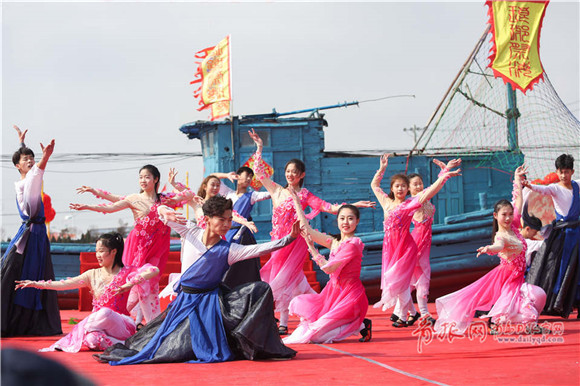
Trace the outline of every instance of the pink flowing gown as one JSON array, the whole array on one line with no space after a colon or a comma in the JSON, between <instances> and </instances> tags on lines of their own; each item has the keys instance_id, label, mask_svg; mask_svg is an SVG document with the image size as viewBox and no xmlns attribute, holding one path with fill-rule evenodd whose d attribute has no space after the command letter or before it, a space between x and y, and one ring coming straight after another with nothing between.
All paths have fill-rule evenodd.
<instances>
[{"instance_id":1,"label":"pink flowing gown","mask_svg":"<svg viewBox=\"0 0 580 386\"><path fill-rule=\"evenodd\" d=\"M177 196L171 192L170 194L160 194L160 202L156 202L150 209L148 215L137 219L134 226L126 240L122 260L124 265L129 266L141 267L145 264L150 264L159 268L161 274L144 283L140 288L131 289L127 307L130 313L135 316L139 306L146 321L150 321L160 314L159 296L159 281L169 257L170 243L170 228L159 220L157 209L161 204L174 208L183 204L176 205L167 201Z\"/></svg>"},{"instance_id":2,"label":"pink flowing gown","mask_svg":"<svg viewBox=\"0 0 580 386\"><path fill-rule=\"evenodd\" d=\"M314 294L315 292L308 283L303 270L304 262L308 255L307 243L300 235L296 240L289 245L272 253L270 258L260 271L261 279L271 286L275 302L275 310L278 312L287 310L291 300L296 296L302 294ZM273 240L279 239L289 234L297 217L292 197L288 197L285 201L274 209L272 219L273 228L271 234ZM328 208L332 205L324 201L303 188L298 194L303 208L310 207L313 211L306 216L311 218L324 208Z\"/></svg>"},{"instance_id":3,"label":"pink flowing gown","mask_svg":"<svg viewBox=\"0 0 580 386\"><path fill-rule=\"evenodd\" d=\"M383 243L381 285L382 293L380 301L374 304L374 308L380 308L384 311L394 306L399 298L408 298L410 301L410 287L411 281L418 257L417 252L417 246L409 230L413 215L421 206L418 196L408 199L393 209L388 213L384 222L384 230L385 234Z\"/></svg>"},{"instance_id":4,"label":"pink flowing gown","mask_svg":"<svg viewBox=\"0 0 580 386\"><path fill-rule=\"evenodd\" d=\"M330 274L330 279L320 294L310 294L298 296L291 301L289 308L290 314L301 316L301 322L295 331L289 336L283 339L284 344L303 343L330 343L343 340L352 335L358 333L368 310L368 300L360 278L361 266L364 245L359 238L354 237L341 243L336 249L331 251L327 266L338 266L337 270Z\"/></svg>"},{"instance_id":5,"label":"pink flowing gown","mask_svg":"<svg viewBox=\"0 0 580 386\"><path fill-rule=\"evenodd\" d=\"M504 243L504 249L498 254L500 258L500 264L477 281L462 289L437 299L436 304L438 316L434 331L444 331L462 335L469 326L474 316L476 310L486 311L491 310L481 318L491 317L493 323L499 324L508 323L518 323L523 324L536 322L546 300L546 294L541 288L524 282L526 264L525 260L526 244L517 227L520 217L515 212L512 224L513 235L502 233L496 233L495 239L501 238Z\"/></svg>"},{"instance_id":6,"label":"pink flowing gown","mask_svg":"<svg viewBox=\"0 0 580 386\"><path fill-rule=\"evenodd\" d=\"M421 294L428 295L429 289L431 272L430 261L430 253L432 238L432 227L435 211L435 207L431 202L427 201L422 206L415 214L415 216L421 212L422 221L417 221L415 217L412 220L414 228L411 234L417 246L418 260L413 273L411 281L411 286L417 289L417 294Z\"/></svg>"},{"instance_id":7,"label":"pink flowing gown","mask_svg":"<svg viewBox=\"0 0 580 386\"><path fill-rule=\"evenodd\" d=\"M129 315L127 308L127 303L129 296L129 292L115 295L115 291L130 280L136 275L154 267L147 264L140 268L126 266L119 271L107 285L103 280L100 273L102 269L92 269L85 272L79 277L61 281L66 286L61 289L74 288L88 286L93 294L93 309L91 314L75 326L71 332L49 347L39 351L53 351L58 350L73 353L79 352L83 345L92 350L101 351L116 343L122 342L135 333L135 323ZM142 286L145 282L132 288Z\"/></svg>"}]
</instances>

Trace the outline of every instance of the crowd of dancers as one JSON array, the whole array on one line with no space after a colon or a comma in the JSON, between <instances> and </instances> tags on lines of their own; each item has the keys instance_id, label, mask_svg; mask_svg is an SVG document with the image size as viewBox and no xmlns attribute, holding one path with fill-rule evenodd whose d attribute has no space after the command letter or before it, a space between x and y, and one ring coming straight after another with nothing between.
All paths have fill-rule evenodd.
<instances>
[{"instance_id":1,"label":"crowd of dancers","mask_svg":"<svg viewBox=\"0 0 580 386\"><path fill-rule=\"evenodd\" d=\"M88 270L77 277L55 281L45 223L41 192L44 171L56 145L54 140L42 148L42 158L35 164L33 151L24 145L26 133L16 127L21 145L12 160L21 177L15 184L18 210L24 222L2 258L1 337L62 334L56 291L87 287L93 295L93 312L73 328L71 332L43 351L77 352L84 346L101 353L94 355L97 360L115 365L170 362L220 362L235 359L293 358L297 353L286 344L338 342L359 333L361 343L372 340L372 321L366 317L369 304L360 276L364 244L355 234L360 218L359 208L375 208L375 201L361 201L350 204L331 204L312 194L303 186L306 170L303 161L294 158L285 165L286 187L271 181L262 159L262 139L253 130L248 133L256 145L254 170L243 166L237 172L209 174L196 193L176 180L177 172L171 168L168 179L175 192L159 194L160 172L154 165L146 165L139 170L140 193L121 196L88 186L79 187L78 193L89 193L108 202L100 205L70 204L71 209L109 213L131 209L136 223L126 240L114 233L101 235L96 244L96 258L101 268ZM461 158L444 163L434 159L441 170L435 183L425 188L421 175L392 174L388 193L380 186L390 157L383 155L370 186L384 212L384 234L381 277L381 297L374 307L392 311L390 318L395 328L408 327L420 319L440 332L463 334L476 316L488 319L492 333L505 324L523 324L529 333L547 333L536 323L541 312L567 317L579 303L580 268L578 263L580 202L579 181L572 180L574 157L563 153L554 163L560 182L547 186L532 185L526 178L526 166L515 169L513 200L499 200L494 207L492 244L479 248L476 254L498 254L501 263L483 277L463 289L436 299L437 315L431 315L427 306L431 272L429 259L435 207L430 201L450 178L460 175ZM527 212L526 189L552 196L557 217L545 242L537 240L542 223ZM256 245L251 212L256 202L272 199L272 241ZM181 236L181 273L171 275L168 286L159 294L159 278L168 259L171 228ZM308 283L302 268L307 254L330 278L321 292L317 294ZM339 235L329 235L313 229L308 221L321 212L336 214ZM188 204L193 208L195 221L188 221L174 209ZM301 318L298 327L289 334L288 325L289 314ZM248 190L254 174L267 191ZM160 309L159 296L173 299L163 313ZM237 184L235 191L220 182L226 177ZM319 253L315 244L331 250L328 259ZM270 253L270 259L260 268L259 256ZM416 289L417 311L410 293Z\"/></svg>"}]
</instances>

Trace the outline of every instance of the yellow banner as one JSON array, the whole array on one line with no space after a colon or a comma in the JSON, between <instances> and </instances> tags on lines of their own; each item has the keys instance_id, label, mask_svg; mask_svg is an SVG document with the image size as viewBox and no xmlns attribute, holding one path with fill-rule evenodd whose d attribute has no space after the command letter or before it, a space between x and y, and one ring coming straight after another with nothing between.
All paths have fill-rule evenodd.
<instances>
[{"instance_id":1,"label":"yellow banner","mask_svg":"<svg viewBox=\"0 0 580 386\"><path fill-rule=\"evenodd\" d=\"M211 47L198 52L196 57L204 60L196 63L199 65L196 74L196 80L189 82L192 84L201 82L201 86L194 92L194 96L199 99L199 104L202 106L197 110L202 110L211 107L211 120L229 116L230 112L231 90L230 67L230 39L229 36L218 43L215 47Z\"/></svg>"},{"instance_id":2,"label":"yellow banner","mask_svg":"<svg viewBox=\"0 0 580 386\"><path fill-rule=\"evenodd\" d=\"M501 77L505 83L509 82L514 88L520 89L524 93L542 78L544 71L540 60L539 49L539 42L542 23L548 1L486 1L489 9L493 45L490 57L490 66L493 70L496 77Z\"/></svg>"}]
</instances>

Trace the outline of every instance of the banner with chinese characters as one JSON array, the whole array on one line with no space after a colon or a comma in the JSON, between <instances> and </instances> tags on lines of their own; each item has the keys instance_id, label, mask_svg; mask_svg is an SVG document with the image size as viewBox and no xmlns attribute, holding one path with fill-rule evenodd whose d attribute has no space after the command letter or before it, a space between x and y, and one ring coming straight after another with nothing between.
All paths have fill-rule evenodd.
<instances>
[{"instance_id":1,"label":"banner with chinese characters","mask_svg":"<svg viewBox=\"0 0 580 386\"><path fill-rule=\"evenodd\" d=\"M505 83L510 83L514 89L519 89L524 93L542 78L544 71L540 60L539 49L540 32L545 11L549 1L487 1L486 4L489 8L489 21L491 25L492 39L492 46L490 54L490 65L496 77L501 77Z\"/></svg>"},{"instance_id":2,"label":"banner with chinese characters","mask_svg":"<svg viewBox=\"0 0 580 386\"><path fill-rule=\"evenodd\" d=\"M194 92L194 97L199 99L199 106L198 111L210 108L211 112L211 120L222 118L230 115L231 90L230 65L230 37L228 36L218 43L216 46L204 49L195 54L195 58L204 59L200 62L196 62L198 67L195 75L196 79L190 82L190 84L201 83L200 87Z\"/></svg>"}]
</instances>

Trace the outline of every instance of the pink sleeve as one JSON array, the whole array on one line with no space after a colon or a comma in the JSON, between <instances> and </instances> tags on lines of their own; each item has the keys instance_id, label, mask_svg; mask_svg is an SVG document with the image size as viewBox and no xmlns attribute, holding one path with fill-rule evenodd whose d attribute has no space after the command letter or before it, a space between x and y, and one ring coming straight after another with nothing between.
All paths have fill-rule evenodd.
<instances>
[{"instance_id":1,"label":"pink sleeve","mask_svg":"<svg viewBox=\"0 0 580 386\"><path fill-rule=\"evenodd\" d=\"M349 262L354 259L362 257L362 250L364 246L360 239L353 239L352 241L348 241L341 245L337 253L332 256L325 265L320 268L325 269L338 266L332 274L334 275L338 275L344 266Z\"/></svg>"},{"instance_id":2,"label":"pink sleeve","mask_svg":"<svg viewBox=\"0 0 580 386\"><path fill-rule=\"evenodd\" d=\"M78 276L71 278L64 279L56 281L49 280L47 281L42 280L37 282L42 283L48 283L46 289L57 290L68 290L81 288L86 287L91 287L90 278L90 273L91 269Z\"/></svg>"},{"instance_id":3,"label":"pink sleeve","mask_svg":"<svg viewBox=\"0 0 580 386\"><path fill-rule=\"evenodd\" d=\"M131 272L127 275L126 282L131 283L135 285L142 283L147 280L141 274L146 274L155 270L158 270L158 268L148 263L147 263L142 266L138 268L136 267L132 267Z\"/></svg>"},{"instance_id":4,"label":"pink sleeve","mask_svg":"<svg viewBox=\"0 0 580 386\"><path fill-rule=\"evenodd\" d=\"M191 194L192 192L188 187L186 189L177 193L161 193L161 200L162 204L172 208L173 209L184 206L189 200L188 194Z\"/></svg>"},{"instance_id":5,"label":"pink sleeve","mask_svg":"<svg viewBox=\"0 0 580 386\"><path fill-rule=\"evenodd\" d=\"M307 219L310 220L318 215L322 211L329 212L332 206L333 205L319 198L310 192L308 191L305 198L306 204L308 206L313 210L310 213L306 214Z\"/></svg>"},{"instance_id":6,"label":"pink sleeve","mask_svg":"<svg viewBox=\"0 0 580 386\"><path fill-rule=\"evenodd\" d=\"M512 228L518 229L519 231L520 224L521 214L515 204L516 200L519 195L519 193L518 189L516 185L516 181L514 180L513 182L512 199L511 203L513 208L513 213ZM522 205L525 205L525 202L523 196L522 199Z\"/></svg>"},{"instance_id":7,"label":"pink sleeve","mask_svg":"<svg viewBox=\"0 0 580 386\"><path fill-rule=\"evenodd\" d=\"M419 195L417 195L401 204L401 208L400 210L404 213L408 215L413 215L417 210L421 208L422 204L419 200Z\"/></svg>"}]
</instances>

